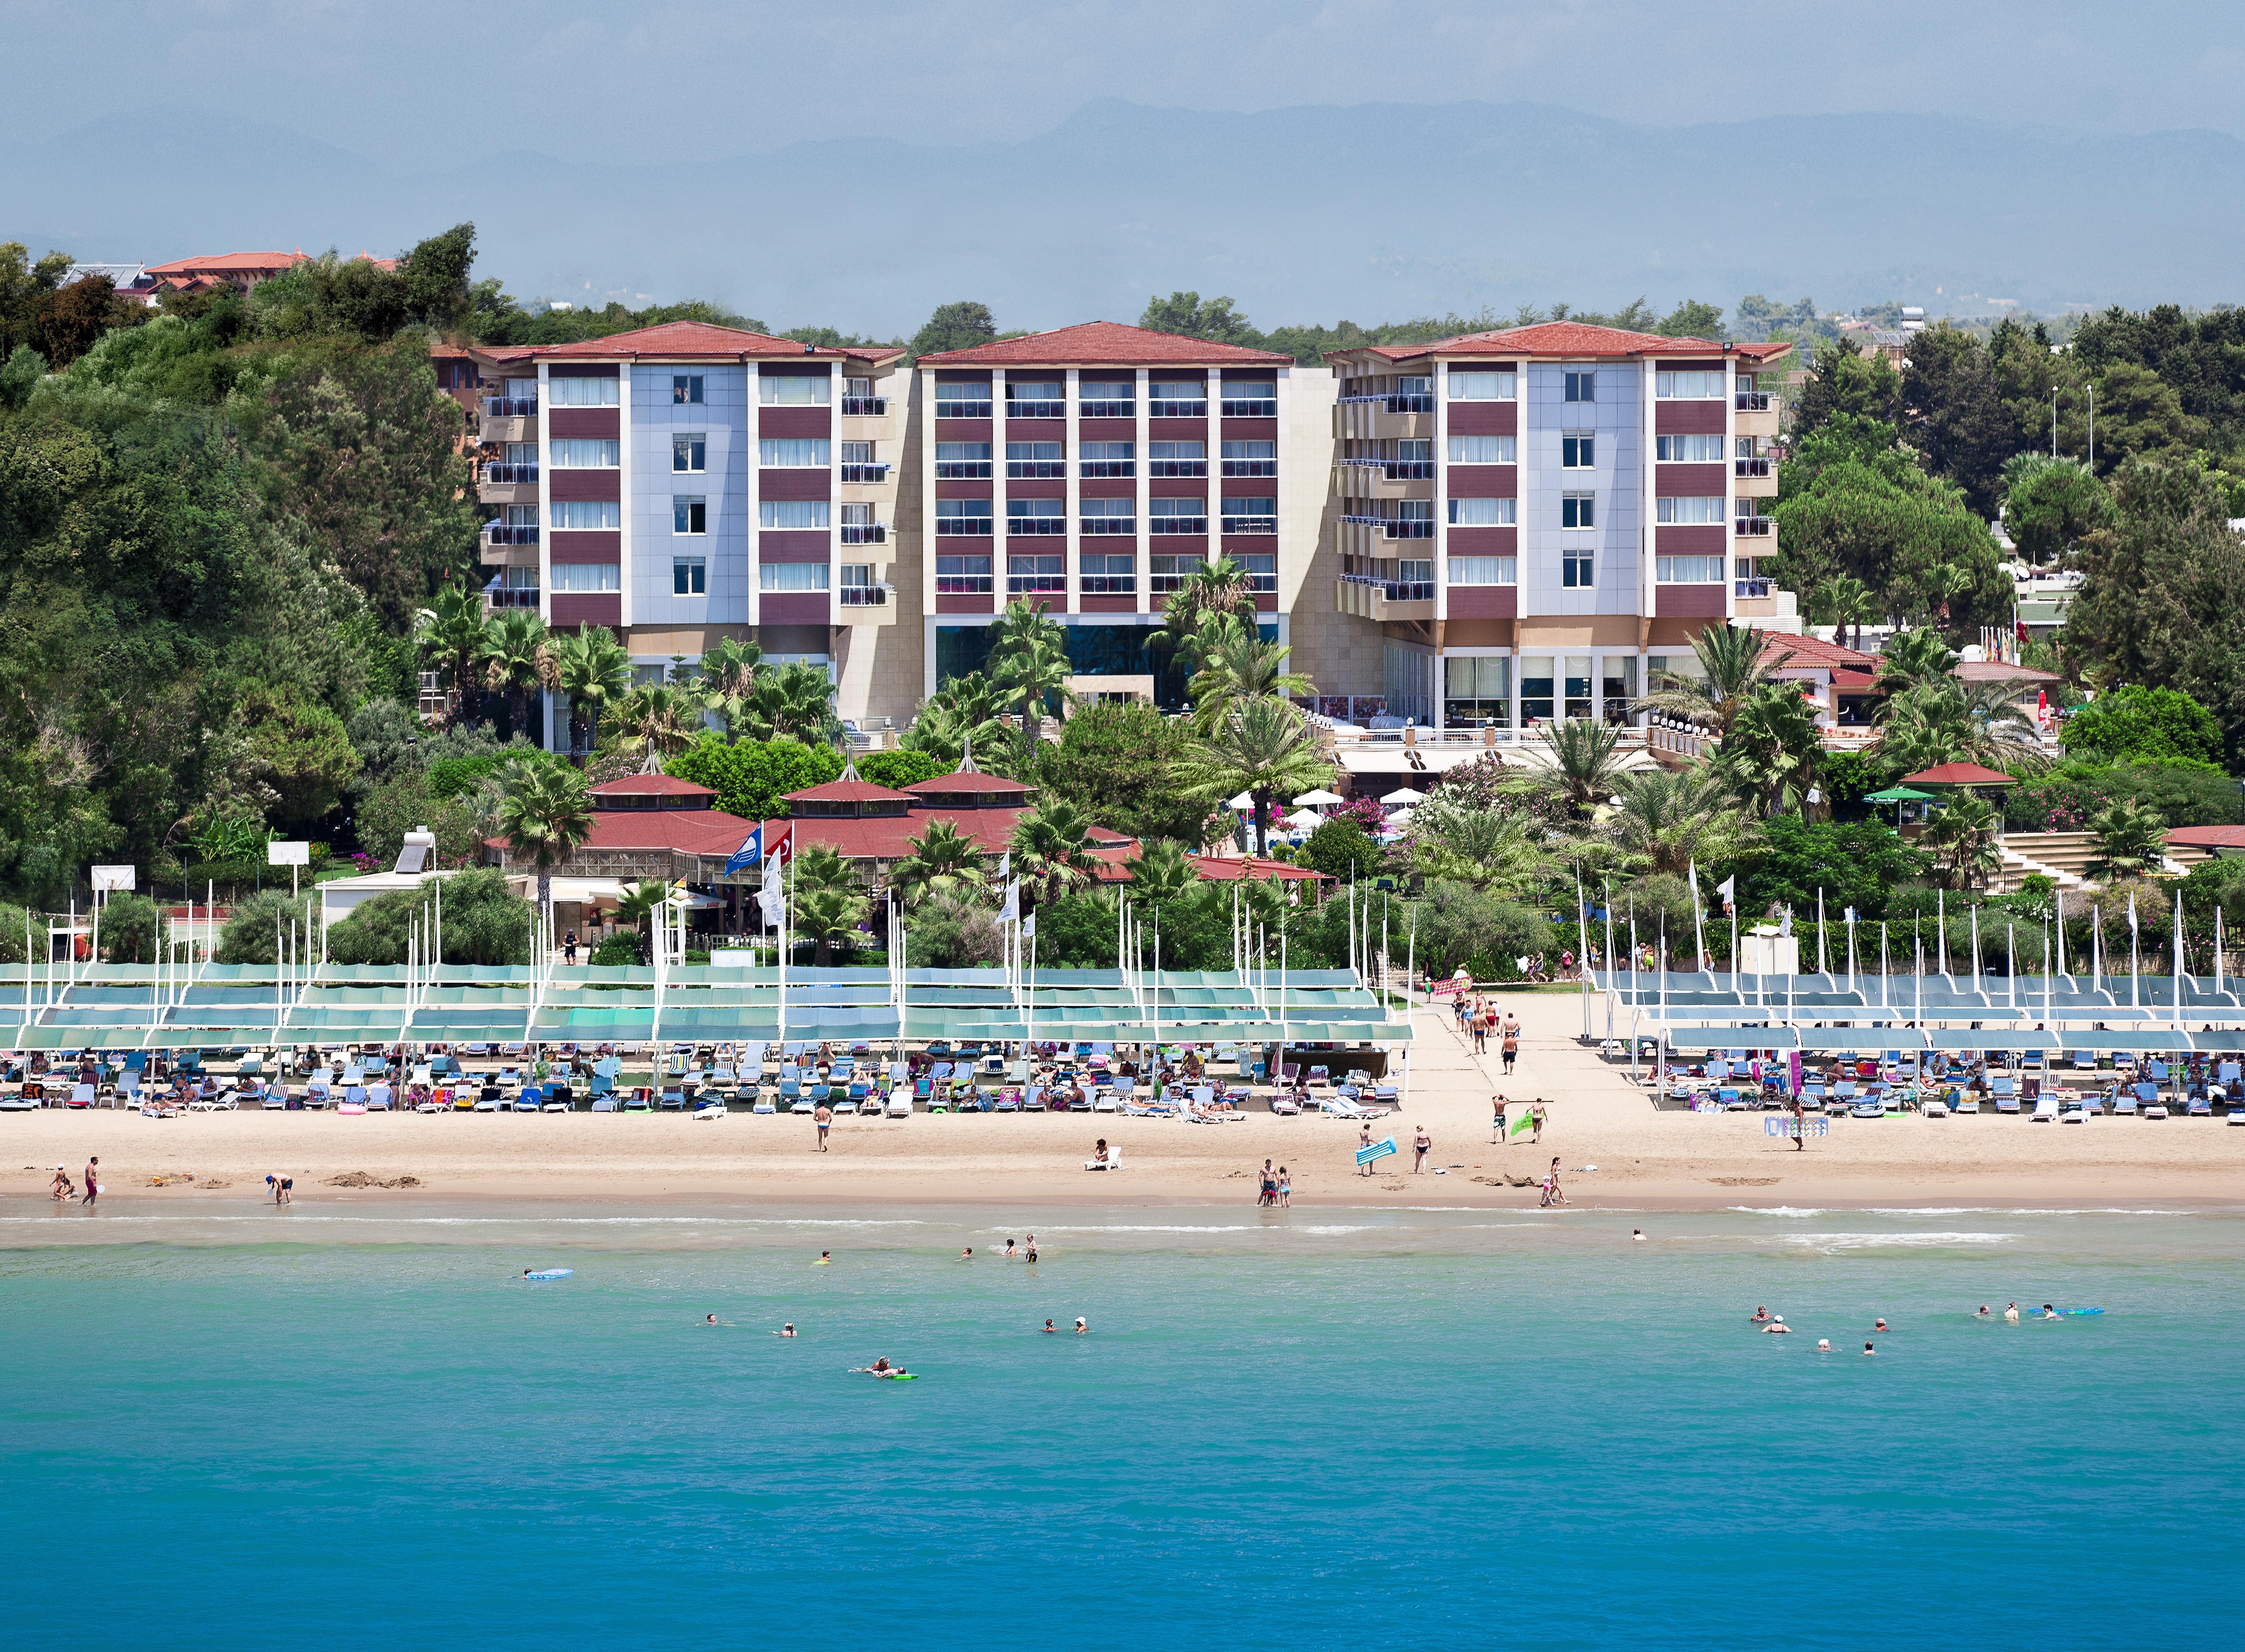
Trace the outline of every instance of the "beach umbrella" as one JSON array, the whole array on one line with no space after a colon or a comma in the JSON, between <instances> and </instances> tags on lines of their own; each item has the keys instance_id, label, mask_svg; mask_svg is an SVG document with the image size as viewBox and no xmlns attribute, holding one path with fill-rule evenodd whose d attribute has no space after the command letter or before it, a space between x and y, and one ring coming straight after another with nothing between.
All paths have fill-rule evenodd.
<instances>
[{"instance_id":1,"label":"beach umbrella","mask_svg":"<svg viewBox=\"0 0 2245 1652\"><path fill-rule=\"evenodd\" d=\"M1340 806L1346 800L1329 791L1320 789L1297 796L1292 801L1298 808Z\"/></svg>"},{"instance_id":2,"label":"beach umbrella","mask_svg":"<svg viewBox=\"0 0 2245 1652\"><path fill-rule=\"evenodd\" d=\"M1236 810L1249 809L1254 806L1254 800L1251 794L1244 792L1228 801L1226 807Z\"/></svg>"},{"instance_id":3,"label":"beach umbrella","mask_svg":"<svg viewBox=\"0 0 2245 1652\"><path fill-rule=\"evenodd\" d=\"M1287 816L1285 824L1296 830L1312 830L1323 823L1323 818L1312 809L1304 808Z\"/></svg>"},{"instance_id":4,"label":"beach umbrella","mask_svg":"<svg viewBox=\"0 0 2245 1652\"><path fill-rule=\"evenodd\" d=\"M1426 795L1407 787L1404 787L1382 796L1379 801L1384 804L1407 808L1414 806L1426 801Z\"/></svg>"}]
</instances>

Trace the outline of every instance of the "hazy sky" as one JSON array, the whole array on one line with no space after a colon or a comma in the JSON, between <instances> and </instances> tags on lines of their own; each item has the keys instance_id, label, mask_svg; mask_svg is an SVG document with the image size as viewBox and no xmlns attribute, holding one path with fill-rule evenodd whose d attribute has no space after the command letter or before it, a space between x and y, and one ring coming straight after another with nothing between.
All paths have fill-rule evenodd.
<instances>
[{"instance_id":1,"label":"hazy sky","mask_svg":"<svg viewBox=\"0 0 2245 1652\"><path fill-rule=\"evenodd\" d=\"M1684 5L1671 0L1047 0L1033 6L981 0L850 3L479 0L0 0L12 127L53 132L151 108L214 108L254 116L410 166L444 164L492 146L472 129L498 120L515 146L581 161L653 162L845 133L952 141L1028 137L1099 96L1167 106L1243 111L1323 103L1529 101L1644 122L1684 124L1752 115L1909 110L2128 132L2204 126L2245 136L2245 9L2232 0L1830 0Z\"/></svg>"}]
</instances>

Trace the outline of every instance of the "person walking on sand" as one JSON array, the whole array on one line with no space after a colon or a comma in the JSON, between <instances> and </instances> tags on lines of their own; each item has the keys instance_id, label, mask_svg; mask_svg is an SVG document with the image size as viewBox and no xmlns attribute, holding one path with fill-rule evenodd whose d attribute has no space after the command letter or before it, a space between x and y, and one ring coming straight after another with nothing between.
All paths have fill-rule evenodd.
<instances>
[{"instance_id":1,"label":"person walking on sand","mask_svg":"<svg viewBox=\"0 0 2245 1652\"><path fill-rule=\"evenodd\" d=\"M1414 1144L1414 1175L1422 1174L1425 1158L1431 1147L1431 1137L1422 1124L1415 1127Z\"/></svg>"},{"instance_id":2,"label":"person walking on sand","mask_svg":"<svg viewBox=\"0 0 2245 1652\"><path fill-rule=\"evenodd\" d=\"M1531 1145L1540 1145L1541 1132L1545 1121L1545 1111L1540 1097L1531 1108Z\"/></svg>"},{"instance_id":3,"label":"person walking on sand","mask_svg":"<svg viewBox=\"0 0 2245 1652\"><path fill-rule=\"evenodd\" d=\"M1501 1053L1503 1072L1508 1077L1512 1073L1518 1052L1520 1033L1520 1024L1516 1015L1508 1011L1501 1030Z\"/></svg>"},{"instance_id":4,"label":"person walking on sand","mask_svg":"<svg viewBox=\"0 0 2245 1652\"><path fill-rule=\"evenodd\" d=\"M1504 1141L1507 1125L1508 1100L1501 1092L1492 1095L1493 1120L1492 1145L1502 1144Z\"/></svg>"},{"instance_id":5,"label":"person walking on sand","mask_svg":"<svg viewBox=\"0 0 2245 1652\"><path fill-rule=\"evenodd\" d=\"M822 1100L814 1112L817 1136L817 1150L821 1153L828 1152L828 1142L832 1118L832 1110L827 1103Z\"/></svg>"},{"instance_id":6,"label":"person walking on sand","mask_svg":"<svg viewBox=\"0 0 2245 1652\"><path fill-rule=\"evenodd\" d=\"M1367 1123L1360 1127L1359 1148L1360 1151L1373 1147L1373 1141L1370 1126ZM1372 1161L1368 1158L1361 1158L1359 1166L1359 1175L1367 1177L1373 1175Z\"/></svg>"},{"instance_id":7,"label":"person walking on sand","mask_svg":"<svg viewBox=\"0 0 2245 1652\"><path fill-rule=\"evenodd\" d=\"M1547 1175L1543 1185L1542 1202L1543 1206L1563 1205L1567 1202L1560 1181L1560 1161L1555 1156Z\"/></svg>"},{"instance_id":8,"label":"person walking on sand","mask_svg":"<svg viewBox=\"0 0 2245 1652\"><path fill-rule=\"evenodd\" d=\"M95 1205L98 1194L98 1155L90 1157L84 1174L84 1192L80 1200L81 1206L92 1207Z\"/></svg>"}]
</instances>

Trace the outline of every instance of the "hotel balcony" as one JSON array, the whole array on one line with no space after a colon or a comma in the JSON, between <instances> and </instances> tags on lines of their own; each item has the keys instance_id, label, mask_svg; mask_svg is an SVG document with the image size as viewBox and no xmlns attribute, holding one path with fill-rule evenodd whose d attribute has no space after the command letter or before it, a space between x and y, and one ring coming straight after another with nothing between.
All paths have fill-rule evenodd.
<instances>
[{"instance_id":1,"label":"hotel balcony","mask_svg":"<svg viewBox=\"0 0 2245 1652\"><path fill-rule=\"evenodd\" d=\"M1360 575L1342 575L1335 580L1336 611L1379 622L1431 621L1434 616L1434 588L1432 582L1402 582L1382 580Z\"/></svg>"},{"instance_id":2,"label":"hotel balcony","mask_svg":"<svg viewBox=\"0 0 2245 1652\"><path fill-rule=\"evenodd\" d=\"M1334 462L1335 493L1346 499L1392 500L1431 500L1434 496L1434 461L1401 461L1367 458L1345 458Z\"/></svg>"},{"instance_id":3,"label":"hotel balcony","mask_svg":"<svg viewBox=\"0 0 2245 1652\"><path fill-rule=\"evenodd\" d=\"M1205 398L1185 400L1154 400L1150 398L1148 404L1149 418L1206 419L1208 404Z\"/></svg>"},{"instance_id":4,"label":"hotel balcony","mask_svg":"<svg viewBox=\"0 0 2245 1652\"><path fill-rule=\"evenodd\" d=\"M894 598L893 587L885 583L867 586L843 586L835 590L836 601L831 620L838 626L891 626L897 623L899 606Z\"/></svg>"},{"instance_id":5,"label":"hotel balcony","mask_svg":"<svg viewBox=\"0 0 2245 1652\"><path fill-rule=\"evenodd\" d=\"M1434 536L1434 524L1431 517L1409 518L1387 516L1370 511L1348 511L1340 518L1343 525L1373 530L1373 537L1391 540L1406 539L1432 539Z\"/></svg>"},{"instance_id":6,"label":"hotel balcony","mask_svg":"<svg viewBox=\"0 0 2245 1652\"><path fill-rule=\"evenodd\" d=\"M1774 633L1801 633L1797 594L1777 586L1773 579L1766 578L1737 579L1733 581L1733 617L1740 620L1755 619L1776 622L1764 627Z\"/></svg>"},{"instance_id":7,"label":"hotel balcony","mask_svg":"<svg viewBox=\"0 0 2245 1652\"><path fill-rule=\"evenodd\" d=\"M491 444L532 442L537 438L539 403L536 398L486 397L481 400L478 439L481 443Z\"/></svg>"},{"instance_id":8,"label":"hotel balcony","mask_svg":"<svg viewBox=\"0 0 2245 1652\"><path fill-rule=\"evenodd\" d=\"M934 402L934 416L938 420L956 419L987 420L991 418L993 403L987 393L977 399L940 397Z\"/></svg>"},{"instance_id":9,"label":"hotel balcony","mask_svg":"<svg viewBox=\"0 0 2245 1652\"><path fill-rule=\"evenodd\" d=\"M1431 437L1434 432L1434 397L1419 394L1341 396L1335 404L1334 435L1337 439L1369 440Z\"/></svg>"},{"instance_id":10,"label":"hotel balcony","mask_svg":"<svg viewBox=\"0 0 2245 1652\"><path fill-rule=\"evenodd\" d=\"M882 522L868 523L842 523L838 529L840 543L845 545L878 545L887 543L889 525Z\"/></svg>"},{"instance_id":11,"label":"hotel balcony","mask_svg":"<svg viewBox=\"0 0 2245 1652\"><path fill-rule=\"evenodd\" d=\"M1244 398L1224 397L1220 400L1220 415L1224 417L1243 417L1275 418L1278 413L1276 398Z\"/></svg>"},{"instance_id":12,"label":"hotel balcony","mask_svg":"<svg viewBox=\"0 0 2245 1652\"><path fill-rule=\"evenodd\" d=\"M841 402L840 412L844 417L882 418L886 416L888 410L888 399L885 396L844 396Z\"/></svg>"},{"instance_id":13,"label":"hotel balcony","mask_svg":"<svg viewBox=\"0 0 2245 1652\"><path fill-rule=\"evenodd\" d=\"M540 529L535 525L508 525L495 521L484 524L481 538L481 545L486 559L517 563L526 559L511 556L492 557L491 552L504 550L528 550L527 561L536 562Z\"/></svg>"},{"instance_id":14,"label":"hotel balcony","mask_svg":"<svg viewBox=\"0 0 2245 1652\"><path fill-rule=\"evenodd\" d=\"M1778 436L1783 398L1773 392L1760 390L1741 390L1734 394L1734 429L1737 435L1773 438Z\"/></svg>"},{"instance_id":15,"label":"hotel balcony","mask_svg":"<svg viewBox=\"0 0 2245 1652\"><path fill-rule=\"evenodd\" d=\"M535 463L514 464L491 461L481 465L478 478L478 502L487 505L535 505L539 501L539 465Z\"/></svg>"},{"instance_id":16,"label":"hotel balcony","mask_svg":"<svg viewBox=\"0 0 2245 1652\"><path fill-rule=\"evenodd\" d=\"M1777 521L1773 516L1740 516L1733 518L1733 539L1740 552L1760 558L1774 556L1777 552Z\"/></svg>"},{"instance_id":17,"label":"hotel balcony","mask_svg":"<svg viewBox=\"0 0 2245 1652\"><path fill-rule=\"evenodd\" d=\"M1063 419L1067 414L1067 403L1063 401L1014 399L1010 397L1005 402L1005 416L1008 419Z\"/></svg>"},{"instance_id":18,"label":"hotel balcony","mask_svg":"<svg viewBox=\"0 0 2245 1652\"><path fill-rule=\"evenodd\" d=\"M1774 498L1778 493L1778 461L1774 455L1756 457L1737 457L1733 459L1733 493L1740 498Z\"/></svg>"},{"instance_id":19,"label":"hotel balcony","mask_svg":"<svg viewBox=\"0 0 2245 1652\"><path fill-rule=\"evenodd\" d=\"M838 481L844 484L884 485L889 481L892 467L888 462L865 463L845 463L838 465Z\"/></svg>"}]
</instances>

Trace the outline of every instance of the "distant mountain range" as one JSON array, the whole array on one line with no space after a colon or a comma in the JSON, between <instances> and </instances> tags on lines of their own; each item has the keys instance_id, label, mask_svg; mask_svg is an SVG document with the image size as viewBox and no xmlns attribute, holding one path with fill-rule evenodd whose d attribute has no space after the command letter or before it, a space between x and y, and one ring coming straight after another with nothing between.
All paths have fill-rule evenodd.
<instances>
[{"instance_id":1,"label":"distant mountain range","mask_svg":"<svg viewBox=\"0 0 2245 1652\"><path fill-rule=\"evenodd\" d=\"M538 131L462 116L455 167L417 172L290 131L195 110L146 111L129 145L115 120L43 139L0 139L7 186L0 235L105 261L268 247L391 251L465 217L479 226L479 274L499 274L515 295L590 301L707 297L781 326L822 322L873 334L909 333L939 301L980 298L1007 328L1136 317L1150 292L1229 293L1258 326L1351 318L1362 323L1563 300L1584 308L1695 297L1730 307L1746 292L1838 307L1894 299L1971 314L2006 299L2049 313L2071 304L2218 303L2237 296L2245 240L2245 140L2201 130L2119 138L1893 114L1760 118L1679 128L1642 126L1528 104L1369 105L1233 114L1162 110L1105 99L1031 140L939 146L849 137L656 166L585 166L509 146Z\"/></svg>"}]
</instances>

